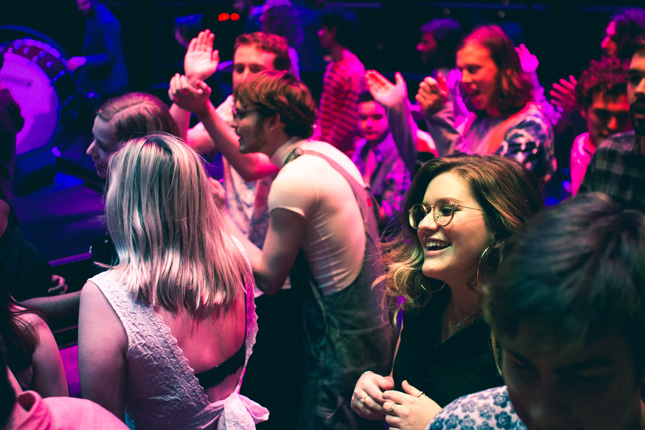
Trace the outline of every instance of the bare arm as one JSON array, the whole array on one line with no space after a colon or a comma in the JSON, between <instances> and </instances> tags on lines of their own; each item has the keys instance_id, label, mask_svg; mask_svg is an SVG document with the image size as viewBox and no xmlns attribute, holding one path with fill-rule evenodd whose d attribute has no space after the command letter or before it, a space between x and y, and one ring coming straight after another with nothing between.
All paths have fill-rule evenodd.
<instances>
[{"instance_id":1,"label":"bare arm","mask_svg":"<svg viewBox=\"0 0 645 430\"><path fill-rule=\"evenodd\" d=\"M34 328L38 337L38 343L32 357L33 381L33 389L43 397L68 397L69 391L65 371L58 347L51 331L45 322L39 317L35 315L28 315L29 322Z\"/></svg>"},{"instance_id":2,"label":"bare arm","mask_svg":"<svg viewBox=\"0 0 645 430\"><path fill-rule=\"evenodd\" d=\"M81 292L78 341L79 347L79 372L83 397L97 403L124 421L124 403L125 395L127 336L121 322L100 290L94 283L88 281Z\"/></svg>"},{"instance_id":3,"label":"bare arm","mask_svg":"<svg viewBox=\"0 0 645 430\"><path fill-rule=\"evenodd\" d=\"M193 84L198 80L204 80L210 77L216 72L219 61L219 54L217 50L213 50L214 35L208 29L199 33L197 37L193 38L190 43L184 58L184 71L189 82ZM188 136L188 132L190 121L190 112L176 105L171 97L173 103L170 108L171 115L179 127L182 139L186 140Z\"/></svg>"},{"instance_id":4,"label":"bare arm","mask_svg":"<svg viewBox=\"0 0 645 430\"><path fill-rule=\"evenodd\" d=\"M78 323L78 319L80 291L46 297L37 297L20 302L22 304L37 307L42 310L46 317L49 325L54 330L73 326Z\"/></svg>"},{"instance_id":5,"label":"bare arm","mask_svg":"<svg viewBox=\"0 0 645 430\"><path fill-rule=\"evenodd\" d=\"M270 222L264 246L265 252L261 250L246 237L230 218L226 211L225 192L223 186L217 181L211 178L213 197L229 232L239 239L248 254L258 288L268 295L276 294L282 287L294 263L304 237L306 221L303 216L295 212L282 208L273 209L270 214Z\"/></svg>"},{"instance_id":6,"label":"bare arm","mask_svg":"<svg viewBox=\"0 0 645 430\"><path fill-rule=\"evenodd\" d=\"M271 163L269 157L261 153L243 154L239 152L239 141L235 132L217 112L209 99L210 87L202 81L197 81L196 86L192 86L184 76L177 75L171 80L170 93L179 105L195 113L221 153L246 181L253 181L277 173L279 169Z\"/></svg>"}]
</instances>

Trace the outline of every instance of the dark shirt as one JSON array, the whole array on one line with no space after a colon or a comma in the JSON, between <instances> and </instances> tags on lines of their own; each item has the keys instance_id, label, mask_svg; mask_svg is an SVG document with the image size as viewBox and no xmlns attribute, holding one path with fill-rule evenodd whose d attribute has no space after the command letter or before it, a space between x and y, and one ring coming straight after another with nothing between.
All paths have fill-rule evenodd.
<instances>
[{"instance_id":1,"label":"dark shirt","mask_svg":"<svg viewBox=\"0 0 645 430\"><path fill-rule=\"evenodd\" d=\"M612 135L600 144L595 153L588 168L579 192L601 192L608 195L626 208L635 209L645 211L645 154L641 154L634 131Z\"/></svg>"},{"instance_id":2,"label":"dark shirt","mask_svg":"<svg viewBox=\"0 0 645 430\"><path fill-rule=\"evenodd\" d=\"M464 395L490 388L503 385L503 380L497 369L491 343L490 329L481 317L445 341L441 343L441 322L443 311L450 297L449 289L445 288L439 293L435 293L430 301L424 308L404 313L400 344L393 367L393 377L396 390L403 391L401 385L404 380L423 392L442 407Z\"/></svg>"},{"instance_id":3,"label":"dark shirt","mask_svg":"<svg viewBox=\"0 0 645 430\"><path fill-rule=\"evenodd\" d=\"M119 22L112 13L103 5L99 3L87 18L86 23L83 53L87 60L86 65L80 69L84 90L91 89L98 92L101 98L116 95L126 90L129 82L124 59L120 34L121 30Z\"/></svg>"},{"instance_id":4,"label":"dark shirt","mask_svg":"<svg viewBox=\"0 0 645 430\"><path fill-rule=\"evenodd\" d=\"M0 199L10 203L11 197L11 187L14 168L14 162L16 150L16 135L22 129L24 122L19 105L16 103L8 89L0 87Z\"/></svg>"},{"instance_id":5,"label":"dark shirt","mask_svg":"<svg viewBox=\"0 0 645 430\"><path fill-rule=\"evenodd\" d=\"M48 262L40 252L30 243L26 240L22 234L18 220L12 211L9 216L7 228L0 237L0 279L9 287L11 294L17 301L21 301L36 297L48 296L48 290L51 286L51 279L52 273Z\"/></svg>"}]
</instances>

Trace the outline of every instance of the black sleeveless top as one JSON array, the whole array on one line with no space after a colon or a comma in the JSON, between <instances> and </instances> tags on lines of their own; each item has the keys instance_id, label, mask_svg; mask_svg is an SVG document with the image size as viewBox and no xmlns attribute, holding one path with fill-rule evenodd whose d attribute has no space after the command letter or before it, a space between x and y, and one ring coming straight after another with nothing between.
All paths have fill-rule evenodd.
<instances>
[{"instance_id":1,"label":"black sleeveless top","mask_svg":"<svg viewBox=\"0 0 645 430\"><path fill-rule=\"evenodd\" d=\"M204 372L195 375L199 381L201 386L205 389L218 385L227 377L233 374L243 367L245 362L247 322L246 309L246 302L247 298L245 293L245 332L244 339L241 346L236 353L219 365L212 368Z\"/></svg>"}]
</instances>

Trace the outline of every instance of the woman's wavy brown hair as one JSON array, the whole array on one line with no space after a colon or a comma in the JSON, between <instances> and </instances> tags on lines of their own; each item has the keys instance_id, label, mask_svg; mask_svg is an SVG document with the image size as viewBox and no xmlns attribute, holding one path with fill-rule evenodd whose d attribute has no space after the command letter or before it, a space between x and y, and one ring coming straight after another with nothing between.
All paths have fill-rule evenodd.
<instances>
[{"instance_id":1,"label":"woman's wavy brown hair","mask_svg":"<svg viewBox=\"0 0 645 430\"><path fill-rule=\"evenodd\" d=\"M441 286L441 282L423 275L424 252L415 229L410 226L407 219L408 212L413 205L422 202L427 189L432 180L443 173L455 172L467 183L473 196L483 209L484 220L491 237L489 248L479 265L480 279L485 281L494 274L499 263L499 255L506 241L510 237L534 214L544 208L542 196L536 178L521 163L499 156L458 155L430 160L417 173L405 198L401 214L403 227L401 233L391 242L384 245L383 261L387 271L380 280L384 280L388 297L404 297L403 309L422 308L431 298L431 291ZM479 269L473 266L473 278Z\"/></svg>"}]
</instances>

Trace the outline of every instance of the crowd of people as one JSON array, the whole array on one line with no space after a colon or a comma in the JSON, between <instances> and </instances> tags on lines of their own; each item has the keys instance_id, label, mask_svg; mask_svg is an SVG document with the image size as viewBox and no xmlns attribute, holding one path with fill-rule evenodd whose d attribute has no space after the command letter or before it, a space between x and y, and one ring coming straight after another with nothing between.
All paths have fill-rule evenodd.
<instances>
[{"instance_id":1,"label":"crowd of people","mask_svg":"<svg viewBox=\"0 0 645 430\"><path fill-rule=\"evenodd\" d=\"M105 184L106 258L79 293L65 293L65 285L25 241L11 205L11 181L16 132L21 126L19 107L1 87L0 263L0 365L8 370L1 379L0 428L21 428L266 429L511 429L572 428L633 430L645 428L643 336L645 323L645 10L629 9L612 16L601 44L604 54L577 78L562 79L547 96L536 75L538 59L496 25L482 25L466 33L455 19L441 18L423 25L417 48L428 70L412 101L401 73L391 82L377 70L367 70L350 47L357 33L356 13L334 8L322 12L318 37L329 58L318 102L297 74L298 48L307 37L293 26L299 13L288 0L271 0L257 13L261 30L238 35L233 50L232 93L216 108L206 81L221 70L214 34L204 28L187 45L183 72L170 78L167 103L148 93L130 92L114 97L112 90L96 113L88 153ZM62 308L78 314L78 360L82 399L69 399L62 362L47 320ZM556 171L555 143L564 128L581 123L586 127L571 144L571 198L547 209L543 192ZM95 0L76 0L88 18L88 33L97 32L90 19L115 18ZM91 67L93 56L109 62L90 42L87 55L70 61L73 68ZM223 177L210 178L204 157L222 154ZM40 277L31 268L36 262L45 266Z\"/></svg>"}]
</instances>

